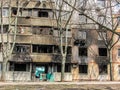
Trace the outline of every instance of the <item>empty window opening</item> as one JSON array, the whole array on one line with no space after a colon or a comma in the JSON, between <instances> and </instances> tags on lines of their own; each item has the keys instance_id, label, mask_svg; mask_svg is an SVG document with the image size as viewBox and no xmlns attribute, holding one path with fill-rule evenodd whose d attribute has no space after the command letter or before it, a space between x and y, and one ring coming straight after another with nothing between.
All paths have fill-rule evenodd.
<instances>
[{"instance_id":1,"label":"empty window opening","mask_svg":"<svg viewBox=\"0 0 120 90\"><path fill-rule=\"evenodd\" d=\"M12 12L13 15L17 15L17 9L13 9Z\"/></svg>"},{"instance_id":2,"label":"empty window opening","mask_svg":"<svg viewBox=\"0 0 120 90\"><path fill-rule=\"evenodd\" d=\"M71 72L71 65L70 64L66 64L65 67L65 72Z\"/></svg>"},{"instance_id":3,"label":"empty window opening","mask_svg":"<svg viewBox=\"0 0 120 90\"><path fill-rule=\"evenodd\" d=\"M8 29L8 27L9 26L5 25L3 27L3 33L7 33ZM0 34L1 32L1 27L0 29Z\"/></svg>"},{"instance_id":4,"label":"empty window opening","mask_svg":"<svg viewBox=\"0 0 120 90\"><path fill-rule=\"evenodd\" d=\"M61 72L61 65L59 63L57 66L57 72Z\"/></svg>"},{"instance_id":5,"label":"empty window opening","mask_svg":"<svg viewBox=\"0 0 120 90\"><path fill-rule=\"evenodd\" d=\"M48 17L48 12L43 11L39 11L38 13L38 17Z\"/></svg>"},{"instance_id":6,"label":"empty window opening","mask_svg":"<svg viewBox=\"0 0 120 90\"><path fill-rule=\"evenodd\" d=\"M79 65L79 73L86 74L88 73L88 65Z\"/></svg>"},{"instance_id":7,"label":"empty window opening","mask_svg":"<svg viewBox=\"0 0 120 90\"><path fill-rule=\"evenodd\" d=\"M53 45L32 45L32 51L36 53L53 53Z\"/></svg>"},{"instance_id":8,"label":"empty window opening","mask_svg":"<svg viewBox=\"0 0 120 90\"><path fill-rule=\"evenodd\" d=\"M99 66L99 72L100 76L102 74L107 74L107 65L102 64L100 65Z\"/></svg>"},{"instance_id":9,"label":"empty window opening","mask_svg":"<svg viewBox=\"0 0 120 90\"><path fill-rule=\"evenodd\" d=\"M67 47L67 54L72 54L72 48L71 47Z\"/></svg>"},{"instance_id":10,"label":"empty window opening","mask_svg":"<svg viewBox=\"0 0 120 90\"><path fill-rule=\"evenodd\" d=\"M54 53L60 53L60 49L59 46L54 46Z\"/></svg>"},{"instance_id":11,"label":"empty window opening","mask_svg":"<svg viewBox=\"0 0 120 90\"><path fill-rule=\"evenodd\" d=\"M29 71L29 64L21 63L12 63L11 61L10 65L10 69L9 67L10 71Z\"/></svg>"},{"instance_id":12,"label":"empty window opening","mask_svg":"<svg viewBox=\"0 0 120 90\"><path fill-rule=\"evenodd\" d=\"M29 53L30 51L30 46L28 45L15 45L14 52L19 53Z\"/></svg>"},{"instance_id":13,"label":"empty window opening","mask_svg":"<svg viewBox=\"0 0 120 90\"><path fill-rule=\"evenodd\" d=\"M99 48L99 56L107 56L107 49L105 48Z\"/></svg>"},{"instance_id":14,"label":"empty window opening","mask_svg":"<svg viewBox=\"0 0 120 90\"><path fill-rule=\"evenodd\" d=\"M79 56L87 56L87 48L79 48Z\"/></svg>"}]
</instances>

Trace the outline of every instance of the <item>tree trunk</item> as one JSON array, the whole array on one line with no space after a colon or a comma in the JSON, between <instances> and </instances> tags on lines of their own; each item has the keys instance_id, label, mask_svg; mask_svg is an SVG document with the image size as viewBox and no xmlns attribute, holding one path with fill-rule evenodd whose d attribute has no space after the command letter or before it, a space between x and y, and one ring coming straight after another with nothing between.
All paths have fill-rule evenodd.
<instances>
[{"instance_id":1,"label":"tree trunk","mask_svg":"<svg viewBox=\"0 0 120 90\"><path fill-rule=\"evenodd\" d=\"M112 70L112 50L108 50L109 54L109 55L108 59L109 57L110 69L110 81L113 81Z\"/></svg>"},{"instance_id":2,"label":"tree trunk","mask_svg":"<svg viewBox=\"0 0 120 90\"><path fill-rule=\"evenodd\" d=\"M61 70L61 81L63 82L64 81L64 77L65 67L66 56L64 54L62 57Z\"/></svg>"},{"instance_id":3,"label":"tree trunk","mask_svg":"<svg viewBox=\"0 0 120 90\"><path fill-rule=\"evenodd\" d=\"M2 81L5 81L6 79L6 67L7 65L5 61L7 60L3 57L2 69L2 73L1 77Z\"/></svg>"}]
</instances>

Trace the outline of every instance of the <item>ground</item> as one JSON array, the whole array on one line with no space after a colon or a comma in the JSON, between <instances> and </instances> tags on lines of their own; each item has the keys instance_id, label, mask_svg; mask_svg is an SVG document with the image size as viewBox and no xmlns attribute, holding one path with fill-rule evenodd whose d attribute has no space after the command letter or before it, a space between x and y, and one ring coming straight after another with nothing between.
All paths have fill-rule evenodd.
<instances>
[{"instance_id":1,"label":"ground","mask_svg":"<svg viewBox=\"0 0 120 90\"><path fill-rule=\"evenodd\" d=\"M0 82L0 90L120 90L120 82L101 82L103 81L99 82L92 81L89 81L85 82L18 82L20 83L16 82Z\"/></svg>"}]
</instances>

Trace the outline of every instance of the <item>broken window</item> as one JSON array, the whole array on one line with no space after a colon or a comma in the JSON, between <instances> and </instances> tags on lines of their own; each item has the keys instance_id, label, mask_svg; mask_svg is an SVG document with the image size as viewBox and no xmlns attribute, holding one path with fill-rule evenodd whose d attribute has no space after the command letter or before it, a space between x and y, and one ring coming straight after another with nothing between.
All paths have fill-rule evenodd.
<instances>
[{"instance_id":1,"label":"broken window","mask_svg":"<svg viewBox=\"0 0 120 90\"><path fill-rule=\"evenodd\" d=\"M28 45L15 45L14 52L17 53L29 53L30 51L30 46Z\"/></svg>"},{"instance_id":2,"label":"broken window","mask_svg":"<svg viewBox=\"0 0 120 90\"><path fill-rule=\"evenodd\" d=\"M107 65L103 64L100 64L99 67L99 74L107 74Z\"/></svg>"},{"instance_id":3,"label":"broken window","mask_svg":"<svg viewBox=\"0 0 120 90\"><path fill-rule=\"evenodd\" d=\"M99 48L99 56L107 56L107 48Z\"/></svg>"},{"instance_id":4,"label":"broken window","mask_svg":"<svg viewBox=\"0 0 120 90\"><path fill-rule=\"evenodd\" d=\"M79 56L87 56L87 48L79 48Z\"/></svg>"},{"instance_id":5,"label":"broken window","mask_svg":"<svg viewBox=\"0 0 120 90\"><path fill-rule=\"evenodd\" d=\"M88 65L79 65L79 73L83 74L87 74L88 72Z\"/></svg>"},{"instance_id":6,"label":"broken window","mask_svg":"<svg viewBox=\"0 0 120 90\"><path fill-rule=\"evenodd\" d=\"M57 66L57 72L61 72L61 65L59 63Z\"/></svg>"},{"instance_id":7,"label":"broken window","mask_svg":"<svg viewBox=\"0 0 120 90\"><path fill-rule=\"evenodd\" d=\"M65 72L71 72L71 65L70 64L66 64L65 67Z\"/></svg>"},{"instance_id":8,"label":"broken window","mask_svg":"<svg viewBox=\"0 0 120 90\"><path fill-rule=\"evenodd\" d=\"M38 13L38 17L48 17L48 12L44 11L39 11Z\"/></svg>"},{"instance_id":9,"label":"broken window","mask_svg":"<svg viewBox=\"0 0 120 90\"><path fill-rule=\"evenodd\" d=\"M72 54L72 48L71 47L67 47L67 54Z\"/></svg>"},{"instance_id":10,"label":"broken window","mask_svg":"<svg viewBox=\"0 0 120 90\"><path fill-rule=\"evenodd\" d=\"M29 64L23 63L16 63L10 62L10 66L9 70L12 71L29 71Z\"/></svg>"},{"instance_id":11,"label":"broken window","mask_svg":"<svg viewBox=\"0 0 120 90\"><path fill-rule=\"evenodd\" d=\"M3 33L7 33L8 29L8 25L4 25L3 28ZM0 29L0 34L1 32L1 27Z\"/></svg>"},{"instance_id":12,"label":"broken window","mask_svg":"<svg viewBox=\"0 0 120 90\"><path fill-rule=\"evenodd\" d=\"M36 53L53 53L53 45L32 45L32 51Z\"/></svg>"},{"instance_id":13,"label":"broken window","mask_svg":"<svg viewBox=\"0 0 120 90\"><path fill-rule=\"evenodd\" d=\"M13 8L12 10L12 14L15 15L17 15L17 8Z\"/></svg>"}]
</instances>

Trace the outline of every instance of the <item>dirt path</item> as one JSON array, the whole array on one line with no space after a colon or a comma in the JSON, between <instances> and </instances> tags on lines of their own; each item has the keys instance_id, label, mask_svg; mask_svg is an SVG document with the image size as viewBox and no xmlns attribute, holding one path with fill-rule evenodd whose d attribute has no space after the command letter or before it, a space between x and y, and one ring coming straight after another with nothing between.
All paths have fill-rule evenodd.
<instances>
[{"instance_id":1,"label":"dirt path","mask_svg":"<svg viewBox=\"0 0 120 90\"><path fill-rule=\"evenodd\" d=\"M7 83L0 82L0 90L120 90L120 82L25 82L17 83L13 82L15 83L11 82Z\"/></svg>"}]
</instances>

